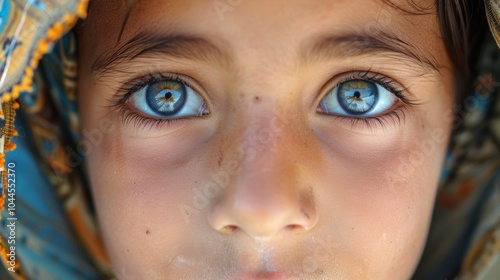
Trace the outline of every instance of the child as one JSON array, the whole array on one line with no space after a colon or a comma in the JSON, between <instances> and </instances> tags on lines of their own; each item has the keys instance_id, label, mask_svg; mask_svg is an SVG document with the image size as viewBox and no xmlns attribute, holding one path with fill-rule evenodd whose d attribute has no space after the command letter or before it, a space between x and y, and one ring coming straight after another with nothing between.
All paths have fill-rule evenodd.
<instances>
[{"instance_id":1,"label":"child","mask_svg":"<svg viewBox=\"0 0 500 280\"><path fill-rule=\"evenodd\" d=\"M479 211L484 197L498 181L498 146L494 147L495 129L470 130L479 126L476 119L489 120L484 114L497 99L498 50L490 50L486 41L484 9L472 1L455 2L433 1L305 1L91 1L87 18L75 30L79 40L66 36L58 57L64 68L61 75L63 84L53 104L34 107L28 94L20 99L37 146L44 149L38 117L50 123L55 119L40 109L52 106L61 114L57 119L69 141L53 151L46 167L73 225L103 275L79 272L81 278L106 277L108 264L83 204L84 184L89 183L102 240L115 277L122 279L409 279L414 273L425 244L440 179L437 214L442 208ZM437 270L422 261L423 272L417 272L416 277L440 279L455 276L460 261L446 255L447 269ZM461 257L455 244L470 241L470 216L455 216L462 219L445 248ZM474 164L482 170L467 177L458 164L469 158L471 140L481 140L486 148L475 151L484 153ZM56 60L46 60L41 80L51 80ZM19 252L17 272L41 280L33 269L22 270L23 258ZM69 260L60 266L75 267L76 261ZM477 75L492 82L475 83ZM38 91L54 89L41 86Z\"/></svg>"}]
</instances>

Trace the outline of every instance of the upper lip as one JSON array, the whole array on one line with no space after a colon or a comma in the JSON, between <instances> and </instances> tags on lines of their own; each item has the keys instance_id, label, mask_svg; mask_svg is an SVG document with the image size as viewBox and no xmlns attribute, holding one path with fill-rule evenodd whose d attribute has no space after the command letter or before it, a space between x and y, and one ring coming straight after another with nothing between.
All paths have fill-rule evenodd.
<instances>
[{"instance_id":1,"label":"upper lip","mask_svg":"<svg viewBox=\"0 0 500 280\"><path fill-rule=\"evenodd\" d=\"M286 280L285 274L277 272L255 272L251 273L244 273L235 278L235 280L282 280Z\"/></svg>"}]
</instances>

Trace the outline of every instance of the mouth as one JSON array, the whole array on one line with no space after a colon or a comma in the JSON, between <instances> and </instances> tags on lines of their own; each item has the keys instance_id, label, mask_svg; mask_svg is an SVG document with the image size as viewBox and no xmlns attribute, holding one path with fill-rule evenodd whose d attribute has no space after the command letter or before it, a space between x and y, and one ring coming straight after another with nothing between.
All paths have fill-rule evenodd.
<instances>
[{"instance_id":1,"label":"mouth","mask_svg":"<svg viewBox=\"0 0 500 280\"><path fill-rule=\"evenodd\" d=\"M233 280L278 280L303 279L305 275L302 269L303 259L311 253L302 248L291 248L282 251L268 244L257 244L257 246L253 244L243 244L236 250L230 250L231 255L225 255L221 256L218 252L203 256L202 259L185 255L179 255L174 258L172 262L178 269L189 270L195 274L197 270L201 275L205 275L205 279L220 279L221 275Z\"/></svg>"},{"instance_id":2,"label":"mouth","mask_svg":"<svg viewBox=\"0 0 500 280\"><path fill-rule=\"evenodd\" d=\"M267 272L259 273L245 273L240 275L235 278L235 280L285 280L287 279L284 273L272 272L273 273Z\"/></svg>"}]
</instances>

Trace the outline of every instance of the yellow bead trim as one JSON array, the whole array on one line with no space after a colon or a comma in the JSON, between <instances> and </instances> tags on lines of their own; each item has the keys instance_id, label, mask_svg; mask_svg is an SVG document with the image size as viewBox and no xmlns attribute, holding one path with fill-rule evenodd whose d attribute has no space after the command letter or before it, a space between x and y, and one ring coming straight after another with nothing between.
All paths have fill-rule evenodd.
<instances>
[{"instance_id":1,"label":"yellow bead trim","mask_svg":"<svg viewBox=\"0 0 500 280\"><path fill-rule=\"evenodd\" d=\"M86 17L89 0L81 0L77 7L76 13L74 15L70 14L64 16L61 22L56 23L47 31L46 38L40 41L36 49L32 54L31 60L25 70L22 78L20 84L14 85L10 92L5 92L2 97L3 102L6 102L18 98L21 92L32 91L32 87L34 71L37 67L41 58L49 51L51 45L58 40L77 23L78 19Z\"/></svg>"}]
</instances>

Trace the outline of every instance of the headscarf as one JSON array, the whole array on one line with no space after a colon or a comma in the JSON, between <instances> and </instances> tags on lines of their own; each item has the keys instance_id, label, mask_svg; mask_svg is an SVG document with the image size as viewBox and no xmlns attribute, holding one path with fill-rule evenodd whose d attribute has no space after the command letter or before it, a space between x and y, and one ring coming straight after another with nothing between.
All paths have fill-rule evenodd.
<instances>
[{"instance_id":1,"label":"headscarf","mask_svg":"<svg viewBox=\"0 0 500 280\"><path fill-rule=\"evenodd\" d=\"M108 261L99 238L94 215L82 167L82 160L74 148L79 139L79 124L76 99L77 62L76 57L76 38L73 32L66 33L75 25L79 17L85 17L88 1L65 0L52 1L15 0L0 2L0 40L4 49L0 56L0 72L2 79L0 89L4 119L0 146L3 158L4 152L18 146L14 152L9 153L3 163L3 205L0 249L5 266L10 275L22 279L105 279L110 274ZM16 131L13 126L18 130L13 144L11 140Z\"/></svg>"},{"instance_id":2,"label":"headscarf","mask_svg":"<svg viewBox=\"0 0 500 280\"><path fill-rule=\"evenodd\" d=\"M85 18L88 0L0 0L0 39L2 50L0 54L0 165L3 207L0 229L0 252L5 270L0 270L0 279L10 276L16 279L110 279L114 277L128 279L119 271L112 271L100 240L83 163L84 157L77 152L76 145L80 139L76 86L77 79L76 36L71 29L79 18ZM428 240L414 279L450 279L456 274L465 279L486 279L496 266L500 265L500 229L500 52L497 45L500 41L500 5L498 0L485 0L488 19L493 35L485 38L476 67L477 76L474 88L455 120L453 136L443 169Z\"/></svg>"}]
</instances>

